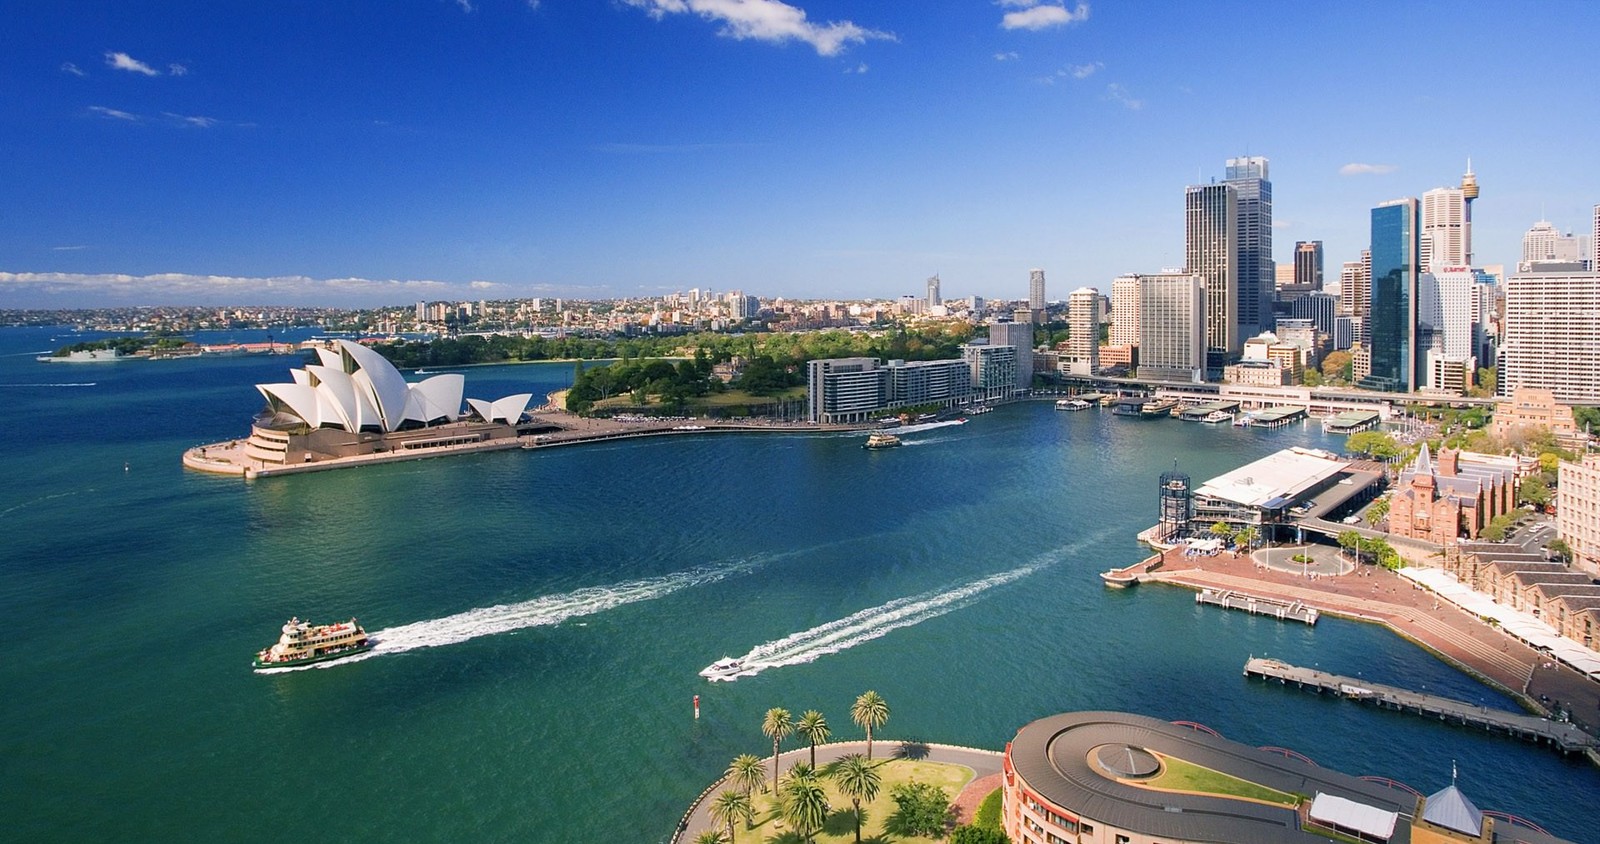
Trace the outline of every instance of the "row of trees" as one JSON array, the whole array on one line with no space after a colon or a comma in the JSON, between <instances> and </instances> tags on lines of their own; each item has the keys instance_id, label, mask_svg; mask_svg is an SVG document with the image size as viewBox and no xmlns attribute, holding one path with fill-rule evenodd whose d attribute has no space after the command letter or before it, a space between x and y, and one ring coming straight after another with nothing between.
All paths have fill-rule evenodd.
<instances>
[{"instance_id":1,"label":"row of trees","mask_svg":"<svg viewBox=\"0 0 1600 844\"><path fill-rule=\"evenodd\" d=\"M1211 526L1210 531L1213 535L1247 550L1253 549L1255 544L1261 538L1259 529L1248 525L1235 528L1225 522L1219 521Z\"/></svg>"},{"instance_id":2,"label":"row of trees","mask_svg":"<svg viewBox=\"0 0 1600 844\"><path fill-rule=\"evenodd\" d=\"M873 731L888 722L890 712L887 702L877 692L869 690L856 698L851 709L851 720L866 732L867 755L850 754L820 770L816 767L816 745L826 743L833 735L824 715L818 710L807 710L796 721L788 710L777 706L766 711L760 731L774 743L772 779L778 815L809 840L822 827L831 809L822 782L824 778L832 780L838 790L852 801L857 843L860 839L861 803L876 799L882 784L880 772L871 764ZM708 806L712 819L728 828L725 839L719 830L708 831L697 838L697 844L732 844L735 821L743 819L749 827L755 819L753 796L757 790L766 791L768 782L762 759L752 754L743 754L733 759L726 772L726 780L733 788L722 791ZM779 760L783 740L797 733L810 744L809 762L798 762L780 777Z\"/></svg>"},{"instance_id":3,"label":"row of trees","mask_svg":"<svg viewBox=\"0 0 1600 844\"><path fill-rule=\"evenodd\" d=\"M1343 531L1337 537L1338 544L1358 562L1371 562L1391 571L1401 568L1403 564L1397 552L1386 540L1379 538L1368 538L1355 531Z\"/></svg>"}]
</instances>

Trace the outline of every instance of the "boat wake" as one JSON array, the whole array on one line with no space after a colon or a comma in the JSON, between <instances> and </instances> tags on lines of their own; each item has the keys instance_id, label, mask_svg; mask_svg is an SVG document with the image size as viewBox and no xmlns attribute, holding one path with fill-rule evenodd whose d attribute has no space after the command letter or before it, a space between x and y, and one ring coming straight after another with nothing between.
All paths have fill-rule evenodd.
<instances>
[{"instance_id":1,"label":"boat wake","mask_svg":"<svg viewBox=\"0 0 1600 844\"><path fill-rule=\"evenodd\" d=\"M950 420L905 425L884 429L888 433L898 435L908 433L913 433L966 424L966 419L954 419Z\"/></svg>"},{"instance_id":2,"label":"boat wake","mask_svg":"<svg viewBox=\"0 0 1600 844\"><path fill-rule=\"evenodd\" d=\"M555 625L570 618L591 615L629 604L659 598L690 587L709 584L756 569L765 559L757 558L730 563L710 565L674 574L604 586L589 587L515 603L474 609L453 615L375 631L370 634L375 646L367 652L331 661L299 666L255 670L262 675L310 669L332 668L387 654L403 653L412 650L456 644L481 637L535 627Z\"/></svg>"},{"instance_id":3,"label":"boat wake","mask_svg":"<svg viewBox=\"0 0 1600 844\"><path fill-rule=\"evenodd\" d=\"M90 387L97 386L97 382L71 382L69 383L0 383L0 388L67 388Z\"/></svg>"},{"instance_id":4,"label":"boat wake","mask_svg":"<svg viewBox=\"0 0 1600 844\"><path fill-rule=\"evenodd\" d=\"M944 590L938 590L892 601L756 647L739 659L744 669L735 675L715 679L735 680L739 677L753 676L767 669L811 662L823 656L840 652L880 637L898 629L911 626L966 606L988 590L1023 578L1050 564L1046 559Z\"/></svg>"}]
</instances>

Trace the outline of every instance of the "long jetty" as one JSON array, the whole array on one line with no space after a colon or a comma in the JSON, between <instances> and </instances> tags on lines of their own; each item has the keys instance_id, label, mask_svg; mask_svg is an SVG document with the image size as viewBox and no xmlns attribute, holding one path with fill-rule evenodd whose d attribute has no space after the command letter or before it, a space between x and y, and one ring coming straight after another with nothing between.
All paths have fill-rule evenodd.
<instances>
[{"instance_id":1,"label":"long jetty","mask_svg":"<svg viewBox=\"0 0 1600 844\"><path fill-rule=\"evenodd\" d=\"M1284 620L1300 621L1308 625L1315 625L1320 611L1298 600L1284 600L1254 595L1230 589L1216 590L1203 587L1196 595L1196 603L1218 606L1227 609L1239 610Z\"/></svg>"},{"instance_id":2,"label":"long jetty","mask_svg":"<svg viewBox=\"0 0 1600 844\"><path fill-rule=\"evenodd\" d=\"M1482 729L1537 743L1547 744L1565 753L1588 753L1591 757L1600 746L1600 741L1570 723L1552 721L1544 718L1485 707L1452 699L1292 665L1274 659L1250 658L1244 668L1245 676L1295 685L1319 693L1330 693L1352 700L1371 703L1382 708L1413 713L1438 720Z\"/></svg>"}]
</instances>

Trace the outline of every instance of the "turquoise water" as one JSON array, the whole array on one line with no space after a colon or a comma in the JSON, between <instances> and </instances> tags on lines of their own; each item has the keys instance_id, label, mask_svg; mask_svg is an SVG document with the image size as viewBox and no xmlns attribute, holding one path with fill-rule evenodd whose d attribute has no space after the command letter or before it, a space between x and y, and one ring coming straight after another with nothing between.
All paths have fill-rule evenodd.
<instances>
[{"instance_id":1,"label":"turquoise water","mask_svg":"<svg viewBox=\"0 0 1600 844\"><path fill-rule=\"evenodd\" d=\"M701 435L543 451L475 455L248 482L183 472L177 459L186 446L244 435L260 400L253 383L286 380L291 358L39 365L30 355L71 341L60 330L0 330L0 398L9 406L0 435L0 609L12 635L0 668L0 817L13 840L663 840L689 801L740 752L764 752L758 722L768 706L822 710L840 737L856 737L847 707L867 687L882 692L894 712L884 734L1000 749L1022 723L1059 711L1101 707L1202 722L1241 742L1287 746L1347 773L1392 776L1428 793L1445 785L1454 759L1465 791L1482 807L1522 813L1569 839L1593 843L1600 772L1541 748L1243 679L1243 661L1257 654L1504 706L1503 698L1380 629L1329 619L1313 629L1196 606L1186 590L1105 590L1096 573L1141 558L1132 534L1153 521L1156 478L1176 458L1198 481L1290 444L1338 445L1311 425L1270 432L1054 412L1048 403L1008 406L959 426L907 436L908 447L869 454L855 436ZM387 640L370 659L263 677L247 667L289 614L321 620L355 615ZM556 389L571 379L570 364L467 368L470 397ZM717 657L755 652L776 666L730 684L706 684L695 673Z\"/></svg>"}]
</instances>

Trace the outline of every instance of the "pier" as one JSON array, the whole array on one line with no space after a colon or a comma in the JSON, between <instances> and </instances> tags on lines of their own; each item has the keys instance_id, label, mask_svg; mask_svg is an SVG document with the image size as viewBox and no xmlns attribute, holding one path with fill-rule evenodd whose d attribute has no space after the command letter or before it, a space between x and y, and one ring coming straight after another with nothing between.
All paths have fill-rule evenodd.
<instances>
[{"instance_id":1,"label":"pier","mask_svg":"<svg viewBox=\"0 0 1600 844\"><path fill-rule=\"evenodd\" d=\"M1253 595L1229 589L1217 590L1205 588L1196 594L1196 603L1217 606L1276 618L1280 620L1298 621L1314 627L1319 616L1319 611L1298 600L1283 600Z\"/></svg>"},{"instance_id":2,"label":"pier","mask_svg":"<svg viewBox=\"0 0 1600 844\"><path fill-rule=\"evenodd\" d=\"M1291 665L1274 659L1250 658L1244 668L1245 676L1295 685L1321 694L1325 692L1353 700L1371 703L1383 708L1412 713L1442 721L1476 728L1554 747L1564 753L1593 753L1600 745L1600 741L1571 723L1552 721L1544 718L1485 707L1435 695L1374 683L1364 680Z\"/></svg>"}]
</instances>

